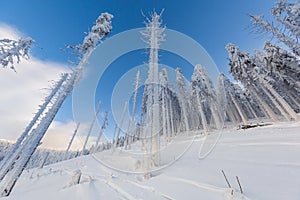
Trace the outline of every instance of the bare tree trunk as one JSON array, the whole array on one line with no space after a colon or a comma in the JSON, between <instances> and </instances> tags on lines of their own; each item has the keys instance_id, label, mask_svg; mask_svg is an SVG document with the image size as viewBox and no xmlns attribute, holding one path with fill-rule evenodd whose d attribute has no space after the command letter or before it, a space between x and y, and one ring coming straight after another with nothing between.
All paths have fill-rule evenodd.
<instances>
[{"instance_id":1,"label":"bare tree trunk","mask_svg":"<svg viewBox=\"0 0 300 200\"><path fill-rule=\"evenodd\" d=\"M208 131L207 122L205 114L203 110L203 107L199 97L199 94L197 94L196 99L197 97L198 108L200 113L201 119L202 124L204 132L206 133Z\"/></svg>"},{"instance_id":2,"label":"bare tree trunk","mask_svg":"<svg viewBox=\"0 0 300 200\"><path fill-rule=\"evenodd\" d=\"M260 96L256 93L255 89L249 87L249 90L253 95L260 103L262 106L262 107L264 110L273 121L278 121L278 117L276 115L272 110L265 102L266 101L262 100Z\"/></svg>"},{"instance_id":3,"label":"bare tree trunk","mask_svg":"<svg viewBox=\"0 0 300 200\"><path fill-rule=\"evenodd\" d=\"M232 100L232 101L234 104L239 113L240 116L243 122L243 124L247 124L248 119L247 118L247 117L237 101L236 100L231 91L229 91L229 94Z\"/></svg>"},{"instance_id":4,"label":"bare tree trunk","mask_svg":"<svg viewBox=\"0 0 300 200\"><path fill-rule=\"evenodd\" d=\"M267 81L262 78L260 78L260 80L266 88L267 89L271 92L271 93L279 102L283 107L289 114L293 119L294 117L294 120L298 120L298 117L296 113L295 112L285 100L281 97Z\"/></svg>"}]
</instances>

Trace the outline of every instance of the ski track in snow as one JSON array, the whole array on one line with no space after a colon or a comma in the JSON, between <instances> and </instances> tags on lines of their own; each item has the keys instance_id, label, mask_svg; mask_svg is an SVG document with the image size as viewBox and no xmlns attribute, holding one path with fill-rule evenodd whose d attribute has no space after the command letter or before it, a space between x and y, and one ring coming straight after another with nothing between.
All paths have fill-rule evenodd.
<instances>
[{"instance_id":1,"label":"ski track in snow","mask_svg":"<svg viewBox=\"0 0 300 200\"><path fill-rule=\"evenodd\" d=\"M136 198L130 194L120 187L113 183L109 181L107 181L106 184L112 188L119 194L125 198L127 200L136 200Z\"/></svg>"},{"instance_id":2,"label":"ski track in snow","mask_svg":"<svg viewBox=\"0 0 300 200\"><path fill-rule=\"evenodd\" d=\"M200 183L192 180L182 178L174 177L174 176L172 177L165 175L162 176L165 177L168 179L181 182L192 185L199 188L215 192L219 193L223 193L227 190L225 188L215 187L217 186L209 185L204 183Z\"/></svg>"},{"instance_id":3,"label":"ski track in snow","mask_svg":"<svg viewBox=\"0 0 300 200\"><path fill-rule=\"evenodd\" d=\"M136 182L128 180L122 180L124 181L131 184L143 189L147 190L153 193L158 196L163 197L165 199L171 200L175 200L175 198L171 197L168 195L162 193L157 190L153 187L148 186L140 184Z\"/></svg>"}]
</instances>

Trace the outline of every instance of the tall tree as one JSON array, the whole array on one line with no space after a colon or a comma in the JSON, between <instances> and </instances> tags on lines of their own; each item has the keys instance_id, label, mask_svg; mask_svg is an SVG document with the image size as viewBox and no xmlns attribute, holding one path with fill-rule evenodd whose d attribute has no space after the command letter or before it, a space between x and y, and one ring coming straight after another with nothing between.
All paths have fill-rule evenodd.
<instances>
[{"instance_id":1,"label":"tall tree","mask_svg":"<svg viewBox=\"0 0 300 200\"><path fill-rule=\"evenodd\" d=\"M246 86L251 87L253 93L258 87L262 92L278 110L280 114L284 116L287 120L296 119L298 118L296 113L291 107L283 98L274 88L270 82L273 81L271 77L266 74L264 68L256 63L254 58L248 54L239 50L236 46L229 44L226 47L229 53L230 61L230 69L234 76L236 78L246 85ZM263 106L270 115L272 114L267 107L269 106ZM275 117L272 115L271 118Z\"/></svg>"},{"instance_id":2,"label":"tall tree","mask_svg":"<svg viewBox=\"0 0 300 200\"><path fill-rule=\"evenodd\" d=\"M212 125L210 126L215 128L220 129L222 126L222 121L220 113L220 110L217 105L217 96L216 91L213 85L211 80L206 72L205 68L199 64L195 66L193 76L192 74L192 79L191 88L193 96L194 97L198 107L198 110L200 113L201 120L204 131L208 131L208 125Z\"/></svg>"},{"instance_id":3,"label":"tall tree","mask_svg":"<svg viewBox=\"0 0 300 200\"><path fill-rule=\"evenodd\" d=\"M190 129L189 114L187 113L190 113L190 96L188 91L187 91L185 78L184 77L180 68L177 68L176 71L176 79L177 87L179 91L179 99L181 106L183 119L184 121L184 129L185 131L189 131Z\"/></svg>"},{"instance_id":4,"label":"tall tree","mask_svg":"<svg viewBox=\"0 0 300 200\"><path fill-rule=\"evenodd\" d=\"M151 161L154 165L158 166L160 165L159 150L160 149L159 142L160 133L159 135L160 128L159 117L160 110L159 112L159 88L158 86L159 82L158 59L158 51L162 42L164 41L165 35L164 30L165 32L165 27L162 27L161 13L160 15L155 12L151 15L151 19L147 19L146 25L146 29L141 33L145 38L148 45L150 51L149 54L149 59L148 63L149 67L148 74L148 82L149 84L144 87L149 87L146 91L150 92L145 96L148 96L147 111L146 117L151 118L147 122L151 124L150 141L150 146Z\"/></svg>"}]
</instances>

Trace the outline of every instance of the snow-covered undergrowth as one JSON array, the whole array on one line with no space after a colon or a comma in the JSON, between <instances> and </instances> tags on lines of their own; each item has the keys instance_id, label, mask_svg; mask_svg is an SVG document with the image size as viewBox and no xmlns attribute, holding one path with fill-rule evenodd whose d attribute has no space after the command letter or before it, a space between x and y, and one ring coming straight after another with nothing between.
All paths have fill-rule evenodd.
<instances>
[{"instance_id":1,"label":"snow-covered undergrowth","mask_svg":"<svg viewBox=\"0 0 300 200\"><path fill-rule=\"evenodd\" d=\"M57 150L50 149L38 148L34 153L31 158L29 162L26 167L26 169L34 168L36 167L40 167L47 153L48 154L49 152L49 155L48 155L45 163L43 164L47 165L59 162L66 159L67 158L73 158L77 156L78 152L76 151L69 151L66 156L66 154L65 151ZM7 153L10 148L11 148L13 143L11 141L1 140L0 141L0 163L4 157Z\"/></svg>"},{"instance_id":2,"label":"snow-covered undergrowth","mask_svg":"<svg viewBox=\"0 0 300 200\"><path fill-rule=\"evenodd\" d=\"M182 144L192 144L185 154L178 160L174 164L153 173L151 179L144 179L144 174L122 173L101 165L97 159L107 163L112 163L130 171L138 170L140 166L138 154L129 154L124 150L106 151L98 153L94 156L90 155L77 158L48 166L42 169L34 169L24 172L10 196L4 199L18 200L51 199L135 199L194 199L215 200L230 199L234 200L247 199L279 200L286 199L292 200L299 198L300 194L299 186L300 182L300 122L290 122L288 123L277 123L272 125L243 130L227 130L223 132L219 141L211 153L203 159L199 159L199 149L203 143L203 139L196 139L191 143L191 137L187 136L173 142L165 153L165 157L161 157L163 163L167 153L181 148ZM224 170L233 189L229 189L220 170ZM212 133L205 142L205 145L215 142L215 138ZM240 194L239 186L236 180L236 176L238 176L245 195ZM74 183L75 177L77 183L79 169L81 173L79 184ZM132 146L131 151L136 147Z\"/></svg>"}]
</instances>

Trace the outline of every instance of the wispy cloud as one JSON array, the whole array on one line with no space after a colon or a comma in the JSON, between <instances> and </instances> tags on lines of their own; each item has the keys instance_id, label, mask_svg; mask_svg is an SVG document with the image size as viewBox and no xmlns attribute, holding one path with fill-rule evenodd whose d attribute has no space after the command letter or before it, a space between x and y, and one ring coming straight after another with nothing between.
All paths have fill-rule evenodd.
<instances>
[{"instance_id":1,"label":"wispy cloud","mask_svg":"<svg viewBox=\"0 0 300 200\"><path fill-rule=\"evenodd\" d=\"M65 123L54 121L50 126L47 132L47 133L43 139L42 144L41 146L47 148L47 149L66 150L67 147L76 127L76 124L72 121ZM71 148L73 150L82 150L83 142L85 138L84 136L83 138L83 133L87 132L88 125L84 124L81 124L74 140L73 141Z\"/></svg>"}]
</instances>

